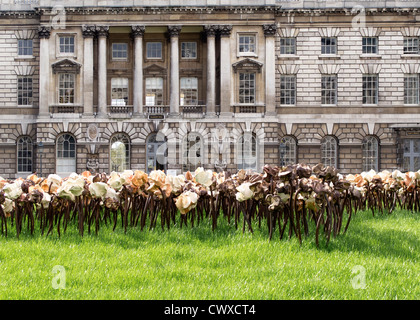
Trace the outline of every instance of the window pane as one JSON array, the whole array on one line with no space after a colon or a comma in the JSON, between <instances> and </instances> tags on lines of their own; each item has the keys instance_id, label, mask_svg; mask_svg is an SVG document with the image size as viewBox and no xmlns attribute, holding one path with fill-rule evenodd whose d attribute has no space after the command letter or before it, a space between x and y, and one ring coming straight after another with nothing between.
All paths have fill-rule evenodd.
<instances>
[{"instance_id":1,"label":"window pane","mask_svg":"<svg viewBox=\"0 0 420 320\"><path fill-rule=\"evenodd\" d=\"M256 47L255 46L256 40L255 35L240 35L239 38L239 52L243 53L250 52L255 52Z\"/></svg>"},{"instance_id":2,"label":"window pane","mask_svg":"<svg viewBox=\"0 0 420 320\"><path fill-rule=\"evenodd\" d=\"M162 43L160 42L148 42L146 45L146 54L147 58L162 58Z\"/></svg>"},{"instance_id":3,"label":"window pane","mask_svg":"<svg viewBox=\"0 0 420 320\"><path fill-rule=\"evenodd\" d=\"M280 87L280 103L283 104L289 105L293 105L295 104L296 96L296 76L294 75L287 75L285 76L281 76Z\"/></svg>"},{"instance_id":4,"label":"window pane","mask_svg":"<svg viewBox=\"0 0 420 320\"><path fill-rule=\"evenodd\" d=\"M111 81L111 104L115 106L118 105L124 106L128 104L128 79L126 78L112 78Z\"/></svg>"},{"instance_id":5,"label":"window pane","mask_svg":"<svg viewBox=\"0 0 420 320\"><path fill-rule=\"evenodd\" d=\"M22 76L24 77L18 77L18 86L17 93L18 105L32 105L33 100L32 99L32 89L33 91L32 82L32 77L28 77Z\"/></svg>"},{"instance_id":6,"label":"window pane","mask_svg":"<svg viewBox=\"0 0 420 320\"><path fill-rule=\"evenodd\" d=\"M110 156L111 160L110 167L111 165L111 171L120 172L125 170L129 170L130 166L130 142L128 137L124 134L120 133L115 135L111 138Z\"/></svg>"},{"instance_id":7,"label":"window pane","mask_svg":"<svg viewBox=\"0 0 420 320\"><path fill-rule=\"evenodd\" d=\"M128 55L127 53L128 49L128 47L127 43L113 43L112 46L112 58L115 59L126 59Z\"/></svg>"},{"instance_id":8,"label":"window pane","mask_svg":"<svg viewBox=\"0 0 420 320\"><path fill-rule=\"evenodd\" d=\"M250 104L256 103L255 102L255 73L240 73L239 76L239 103Z\"/></svg>"},{"instance_id":9,"label":"window pane","mask_svg":"<svg viewBox=\"0 0 420 320\"><path fill-rule=\"evenodd\" d=\"M330 136L329 136L322 138L321 145L321 160L324 166L330 166L337 167L337 142L334 137Z\"/></svg>"},{"instance_id":10,"label":"window pane","mask_svg":"<svg viewBox=\"0 0 420 320\"><path fill-rule=\"evenodd\" d=\"M197 105L198 103L198 79L193 77L189 77L187 78L181 78L180 81L180 104L183 105Z\"/></svg>"},{"instance_id":11,"label":"window pane","mask_svg":"<svg viewBox=\"0 0 420 320\"><path fill-rule=\"evenodd\" d=\"M74 53L74 36L61 36L59 39L60 54L61 53Z\"/></svg>"},{"instance_id":12,"label":"window pane","mask_svg":"<svg viewBox=\"0 0 420 320\"><path fill-rule=\"evenodd\" d=\"M322 104L336 104L337 86L337 77L334 75L325 75L327 76L322 76L321 83L321 96Z\"/></svg>"},{"instance_id":13,"label":"window pane","mask_svg":"<svg viewBox=\"0 0 420 320\"><path fill-rule=\"evenodd\" d=\"M18 166L17 171L20 172L31 172L33 171L32 162L33 162L32 155L33 146L32 141L29 137L23 137L18 140L17 145L17 160Z\"/></svg>"},{"instance_id":14,"label":"window pane","mask_svg":"<svg viewBox=\"0 0 420 320\"><path fill-rule=\"evenodd\" d=\"M59 76L59 103L66 104L70 103L74 103L74 99L75 79L75 75L70 73L61 73Z\"/></svg>"},{"instance_id":15,"label":"window pane","mask_svg":"<svg viewBox=\"0 0 420 320\"><path fill-rule=\"evenodd\" d=\"M407 104L418 104L419 102L419 75L405 75L404 82L404 103Z\"/></svg>"},{"instance_id":16,"label":"window pane","mask_svg":"<svg viewBox=\"0 0 420 320\"><path fill-rule=\"evenodd\" d=\"M181 57L184 58L189 59L195 59L197 56L197 43L195 42L182 42L181 45Z\"/></svg>"},{"instance_id":17,"label":"window pane","mask_svg":"<svg viewBox=\"0 0 420 320\"><path fill-rule=\"evenodd\" d=\"M363 104L377 104L378 96L378 79L377 75L365 75L364 74L362 83L363 87Z\"/></svg>"}]
</instances>

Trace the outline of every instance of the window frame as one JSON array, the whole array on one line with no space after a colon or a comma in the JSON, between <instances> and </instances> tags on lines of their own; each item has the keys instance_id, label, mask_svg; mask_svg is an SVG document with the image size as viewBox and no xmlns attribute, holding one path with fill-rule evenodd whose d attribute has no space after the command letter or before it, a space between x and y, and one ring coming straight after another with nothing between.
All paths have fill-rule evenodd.
<instances>
[{"instance_id":1,"label":"window frame","mask_svg":"<svg viewBox=\"0 0 420 320\"><path fill-rule=\"evenodd\" d=\"M296 37L281 37L280 40L280 54L283 55L296 55L297 46L296 45L297 41ZM290 41L293 40L293 44L287 43L281 43L284 42ZM291 49L289 48L293 48L293 52L287 52L288 51ZM287 51L285 52L282 51ZM286 50L283 50L284 49Z\"/></svg>"},{"instance_id":2,"label":"window frame","mask_svg":"<svg viewBox=\"0 0 420 320\"><path fill-rule=\"evenodd\" d=\"M28 136L22 136L17 139L16 154L16 171L18 175L21 174L29 174L33 172L34 166L34 146L32 138ZM23 170L19 170L21 165L26 166L27 169L29 165L30 170ZM31 155L20 156L20 152L25 152L30 154ZM27 163L23 164L19 164L20 160L24 159ZM21 151L22 146L26 146L26 148L22 150ZM21 142L23 141L21 140L27 140L25 141Z\"/></svg>"},{"instance_id":3,"label":"window frame","mask_svg":"<svg viewBox=\"0 0 420 320\"><path fill-rule=\"evenodd\" d=\"M181 60L197 60L198 58L198 45L197 41L182 41L180 45L180 56ZM184 43L185 45L190 44L194 44L195 46L195 51L192 52L195 52L195 56L189 57L183 56L183 54L185 51L185 49L183 47Z\"/></svg>"},{"instance_id":4,"label":"window frame","mask_svg":"<svg viewBox=\"0 0 420 320\"><path fill-rule=\"evenodd\" d=\"M247 32L240 32L238 33L237 34L237 56L251 56L256 57L258 54L258 35L257 33ZM241 43L241 39L246 37L255 39L254 40L254 44L247 43ZM254 49L253 51L241 51L241 46L251 46L253 45Z\"/></svg>"},{"instance_id":5,"label":"window frame","mask_svg":"<svg viewBox=\"0 0 420 320\"><path fill-rule=\"evenodd\" d=\"M63 33L65 34L57 34L57 43L58 47L57 49L58 55L63 56L72 56L76 55L76 42L77 44L76 38L76 34L70 33L72 34ZM72 44L68 44L64 43L64 44L61 43L61 39L66 39L64 38L73 39L73 43ZM62 51L62 45L65 46L69 46L73 48L73 51Z\"/></svg>"},{"instance_id":6,"label":"window frame","mask_svg":"<svg viewBox=\"0 0 420 320\"><path fill-rule=\"evenodd\" d=\"M18 57L22 58L29 57L33 57L33 39L18 39L17 52ZM21 49L26 50L28 50L28 47L30 50L30 54L22 54L20 51ZM24 45L28 43L30 43L30 46L26 46ZM23 41L24 46L21 46L21 44Z\"/></svg>"},{"instance_id":7,"label":"window frame","mask_svg":"<svg viewBox=\"0 0 420 320\"><path fill-rule=\"evenodd\" d=\"M56 170L57 174L67 175L73 172L76 172L77 168L77 143L76 139L72 134L68 133L63 133L57 137L55 146L56 146L55 154L56 158ZM63 171L59 170L60 166L64 166L67 168L71 166L69 165L73 166L74 170L67 171ZM66 160L72 159L73 164L62 164L59 162ZM64 150L65 145L66 141L68 144L68 150ZM68 156L65 156L64 152L67 152ZM59 152L61 152L61 156L59 156ZM59 140L64 139L62 142ZM72 154L73 151L73 156Z\"/></svg>"},{"instance_id":8,"label":"window frame","mask_svg":"<svg viewBox=\"0 0 420 320\"><path fill-rule=\"evenodd\" d=\"M338 78L336 74L323 74L321 77L321 105L337 105L338 82ZM332 80L332 82L330 83L326 80ZM327 84L329 84L328 88L327 89ZM331 83L332 83L332 87L331 88Z\"/></svg>"},{"instance_id":9,"label":"window frame","mask_svg":"<svg viewBox=\"0 0 420 320\"><path fill-rule=\"evenodd\" d=\"M377 74L363 74L362 77L362 104L365 105L377 105L379 101L379 75ZM365 87L365 84L372 84L370 83L375 83L375 94L374 96L370 95L367 95L368 91L372 91L374 89ZM375 78L374 82L371 80L365 78ZM374 102L371 101L372 97L374 98Z\"/></svg>"},{"instance_id":10,"label":"window frame","mask_svg":"<svg viewBox=\"0 0 420 320\"><path fill-rule=\"evenodd\" d=\"M198 105L199 97L199 79L196 77L180 77L179 79L180 83L179 88L179 102L180 106L193 106ZM183 88L182 81L184 79L189 80L193 80L192 83L196 83L196 87L195 88L192 86ZM195 101L195 103L184 103L189 100ZM194 91L195 93L195 98L194 95ZM184 97L181 96L184 94Z\"/></svg>"},{"instance_id":11,"label":"window frame","mask_svg":"<svg viewBox=\"0 0 420 320\"><path fill-rule=\"evenodd\" d=\"M58 99L57 100L59 105L74 105L76 102L76 73L72 72L59 72L58 75L57 79L58 83L57 88ZM71 102L60 102L62 96L61 95L61 90L68 90L71 88L61 88L61 84L62 82L60 77L64 75L71 75L73 79L73 95L72 93L73 101ZM63 97L66 98L66 96Z\"/></svg>"},{"instance_id":12,"label":"window frame","mask_svg":"<svg viewBox=\"0 0 420 320\"><path fill-rule=\"evenodd\" d=\"M245 71L239 71L238 74L238 92L237 90L238 98L238 104L243 105L256 105L257 103L257 87L256 89L257 81L257 73L253 71L249 71L243 70ZM244 94L246 93L241 94L241 90L253 90L253 94L249 93L250 94ZM248 75L248 76L252 75L254 79L241 79L242 74L243 76ZM246 82L244 81L251 82L249 83L254 85L253 86L248 88L245 86ZM254 102L250 102L251 98L253 98ZM243 100L241 103L241 97L243 97L242 100ZM241 85L245 85L242 88ZM249 99L249 102L245 101Z\"/></svg>"},{"instance_id":13,"label":"window frame","mask_svg":"<svg viewBox=\"0 0 420 320\"><path fill-rule=\"evenodd\" d=\"M296 104L297 91L296 88L297 79L296 75L284 74L283 73L280 77L280 103L281 105L290 106L295 106ZM290 89L290 85L294 87ZM291 103L291 100L293 100L293 103Z\"/></svg>"},{"instance_id":14,"label":"window frame","mask_svg":"<svg viewBox=\"0 0 420 320\"><path fill-rule=\"evenodd\" d=\"M259 149L258 138L255 132L249 133L251 132L245 132L239 136L237 143L238 148L237 153L237 168L238 170L242 169L247 170L257 171L259 167ZM246 147L245 142L246 144L245 138L252 141L249 149L244 148ZM255 159L251 162L256 164L254 166L250 165L250 160L247 164L245 159ZM252 155L248 156L244 155L244 149L247 153L248 149Z\"/></svg>"},{"instance_id":15,"label":"window frame","mask_svg":"<svg viewBox=\"0 0 420 320\"><path fill-rule=\"evenodd\" d=\"M182 157L181 162L183 173L188 171L193 172L196 168L204 166L204 141L202 135L194 131L186 133L182 139L182 144L181 148L182 151L181 155ZM199 144L198 150L197 149L194 157L190 157L190 152L192 147L197 144ZM194 159L196 163L193 163L189 160ZM198 157L196 152L199 151Z\"/></svg>"},{"instance_id":16,"label":"window frame","mask_svg":"<svg viewBox=\"0 0 420 320\"><path fill-rule=\"evenodd\" d=\"M20 107L32 107L34 102L34 98L33 96L34 92L33 87L34 81L33 76L22 75L17 77L17 106ZM19 81L23 79L30 79L31 86L30 89L27 88L23 89L19 89L20 86ZM20 98L20 93L25 93L26 91L27 95L30 91L30 96L31 97L27 96ZM19 101L21 99L28 99L28 103L24 104Z\"/></svg>"},{"instance_id":17,"label":"window frame","mask_svg":"<svg viewBox=\"0 0 420 320\"><path fill-rule=\"evenodd\" d=\"M405 74L404 77L404 104L407 105L419 105L420 103L420 74ZM415 83L416 87L414 88L408 88L408 78L413 78L416 80ZM413 92L415 92L415 95L411 94L409 97L408 92L408 91ZM407 99L412 99L414 98L417 100L414 102L410 101Z\"/></svg>"},{"instance_id":18,"label":"window frame","mask_svg":"<svg viewBox=\"0 0 420 320\"><path fill-rule=\"evenodd\" d=\"M371 170L372 169L377 172L379 171L379 141L377 137L370 135L369 136L365 136L362 142L362 171L366 172ZM373 141L375 144L372 150L372 145ZM366 162L369 161L370 163Z\"/></svg>"},{"instance_id":19,"label":"window frame","mask_svg":"<svg viewBox=\"0 0 420 320\"><path fill-rule=\"evenodd\" d=\"M129 51L129 44L126 42L113 42L111 45L111 60L114 61L128 61ZM114 56L115 51L116 52L125 52L125 57L118 57ZM125 46L125 51L123 50L118 49L114 49L114 45L120 46L123 45Z\"/></svg>"},{"instance_id":20,"label":"window frame","mask_svg":"<svg viewBox=\"0 0 420 320\"><path fill-rule=\"evenodd\" d=\"M109 147L109 163L110 171L120 172L122 172L125 170L130 170L131 162L131 142L129 137L126 133L118 132L120 133L116 133L110 138ZM123 144L124 146L124 158L118 157L118 161L119 160L125 159L124 163L118 164L113 164L115 163L115 159L113 159L112 151L112 147L115 143L119 143L118 142ZM122 170L120 171L116 171L117 165L118 167L122 166Z\"/></svg>"},{"instance_id":21,"label":"window frame","mask_svg":"<svg viewBox=\"0 0 420 320\"><path fill-rule=\"evenodd\" d=\"M416 54L416 55L420 54L420 37L412 36L407 36L409 37L404 37L403 42L403 54ZM414 39L417 43L416 47L411 44L410 46L406 43L409 41L414 41ZM408 48L417 48L416 51L411 51L405 50Z\"/></svg>"},{"instance_id":22,"label":"window frame","mask_svg":"<svg viewBox=\"0 0 420 320\"><path fill-rule=\"evenodd\" d=\"M163 58L163 45L162 41L146 41L145 50L145 58L148 60L162 60ZM151 45L152 44L159 44L160 46L160 55L159 57L155 57L149 56L149 45Z\"/></svg>"},{"instance_id":23,"label":"window frame","mask_svg":"<svg viewBox=\"0 0 420 320\"><path fill-rule=\"evenodd\" d=\"M162 77L146 77L144 82L145 87L144 88L145 95L144 100L145 98L144 105L147 106L163 106L165 101L164 96L164 78ZM149 79L154 80L160 79L161 84L161 88L148 88L148 81ZM149 91L154 95L154 99L155 103L153 104L149 104L147 99L148 95L148 91ZM157 90L160 90L161 102L158 96L159 95L159 91Z\"/></svg>"},{"instance_id":24,"label":"window frame","mask_svg":"<svg viewBox=\"0 0 420 320\"><path fill-rule=\"evenodd\" d=\"M321 141L321 162L325 167L329 166L333 166L334 168L338 169L338 141L336 137L329 135L328 136L324 136Z\"/></svg>"},{"instance_id":25,"label":"window frame","mask_svg":"<svg viewBox=\"0 0 420 320\"><path fill-rule=\"evenodd\" d=\"M292 164L296 164L297 162L297 140L293 136L287 135L280 140L280 143L283 143L285 146L285 152L283 156L282 155L282 150L279 150L280 160L280 164L282 164L286 166Z\"/></svg>"},{"instance_id":26,"label":"window frame","mask_svg":"<svg viewBox=\"0 0 420 320\"><path fill-rule=\"evenodd\" d=\"M324 55L337 55L337 54L338 46L337 48L338 41L337 37L321 37L321 54ZM330 44L322 43L325 42L328 40L331 42L333 40L334 40L334 44L328 43ZM332 47L334 52L331 52L332 50L331 51ZM327 52L328 51L330 52Z\"/></svg>"},{"instance_id":27,"label":"window frame","mask_svg":"<svg viewBox=\"0 0 420 320\"><path fill-rule=\"evenodd\" d=\"M127 106L129 101L129 79L124 77L115 77L111 78L111 83L110 87L111 91L110 93L111 103L112 106ZM113 99L114 93L118 95L124 93L124 90L126 94L126 98L118 99ZM117 84L113 84L114 80L124 80L122 81L126 84L125 86ZM116 103L114 105L114 100L124 100L124 104ZM114 89L121 89L121 92L114 92Z\"/></svg>"},{"instance_id":28,"label":"window frame","mask_svg":"<svg viewBox=\"0 0 420 320\"><path fill-rule=\"evenodd\" d=\"M369 37L363 37L362 40L362 54L371 55L378 55L379 53L379 38L377 37L367 36ZM373 44L372 45L372 40L375 40L375 43ZM373 47L375 52L372 52ZM369 42L370 39L370 43L366 43Z\"/></svg>"}]
</instances>

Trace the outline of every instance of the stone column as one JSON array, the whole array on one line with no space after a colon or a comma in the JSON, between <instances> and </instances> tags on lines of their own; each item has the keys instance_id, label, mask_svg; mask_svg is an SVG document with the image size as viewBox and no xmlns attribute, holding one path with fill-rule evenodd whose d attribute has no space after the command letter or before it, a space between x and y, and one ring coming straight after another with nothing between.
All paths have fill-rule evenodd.
<instances>
[{"instance_id":1,"label":"stone column","mask_svg":"<svg viewBox=\"0 0 420 320\"><path fill-rule=\"evenodd\" d=\"M217 28L218 27L213 25L209 25L204 27L207 37L207 93L206 98L207 112L207 116L210 117L215 116L216 108L215 104L216 88L216 60L215 39Z\"/></svg>"},{"instance_id":2,"label":"stone column","mask_svg":"<svg viewBox=\"0 0 420 320\"><path fill-rule=\"evenodd\" d=\"M263 29L265 37L265 87L265 93L266 115L276 115L276 98L275 85L276 81L275 70L276 65L275 50L275 44L276 24L271 24L267 25L263 25Z\"/></svg>"},{"instance_id":3,"label":"stone column","mask_svg":"<svg viewBox=\"0 0 420 320\"><path fill-rule=\"evenodd\" d=\"M98 116L103 117L107 114L107 39L109 31L109 26L96 26L96 29L98 37Z\"/></svg>"},{"instance_id":4,"label":"stone column","mask_svg":"<svg viewBox=\"0 0 420 320\"><path fill-rule=\"evenodd\" d=\"M181 30L181 26L175 25L173 26L168 26L168 30L170 38L171 44L171 52L170 85L170 112L173 116L179 114L179 34Z\"/></svg>"},{"instance_id":5,"label":"stone column","mask_svg":"<svg viewBox=\"0 0 420 320\"><path fill-rule=\"evenodd\" d=\"M145 26L136 25L131 27L132 29L132 35L134 39L134 66L133 101L133 112L134 116L139 116L143 114L143 37L145 30Z\"/></svg>"},{"instance_id":6,"label":"stone column","mask_svg":"<svg viewBox=\"0 0 420 320\"><path fill-rule=\"evenodd\" d=\"M49 113L49 92L50 70L49 51L49 47L50 27L40 26L38 30L38 34L40 39L40 67L39 76L40 80L39 87L39 116L47 116Z\"/></svg>"},{"instance_id":7,"label":"stone column","mask_svg":"<svg viewBox=\"0 0 420 320\"><path fill-rule=\"evenodd\" d=\"M220 97L220 107L221 115L227 115L231 114L230 106L231 104L231 69L232 69L230 56L231 56L230 42L230 38L232 27L232 25L219 25L220 39Z\"/></svg>"},{"instance_id":8,"label":"stone column","mask_svg":"<svg viewBox=\"0 0 420 320\"><path fill-rule=\"evenodd\" d=\"M84 59L83 74L83 96L84 114L88 116L93 116L93 83L94 79L93 68L93 39L96 33L96 27L93 25L83 25L82 28L82 32L84 39L84 54L83 61Z\"/></svg>"}]
</instances>

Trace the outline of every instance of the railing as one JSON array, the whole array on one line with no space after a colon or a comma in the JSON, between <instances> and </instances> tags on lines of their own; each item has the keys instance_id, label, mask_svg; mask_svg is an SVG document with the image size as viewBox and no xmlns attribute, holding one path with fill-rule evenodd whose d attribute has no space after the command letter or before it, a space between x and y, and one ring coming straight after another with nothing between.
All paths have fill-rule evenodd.
<instances>
[{"instance_id":1,"label":"railing","mask_svg":"<svg viewBox=\"0 0 420 320\"><path fill-rule=\"evenodd\" d=\"M236 113L251 113L264 114L265 112L265 106L263 105L236 105L234 106L233 107L233 112Z\"/></svg>"},{"instance_id":2,"label":"railing","mask_svg":"<svg viewBox=\"0 0 420 320\"><path fill-rule=\"evenodd\" d=\"M182 115L186 118L204 118L204 117L206 113L206 105L183 105L185 106L180 106L180 111Z\"/></svg>"},{"instance_id":3,"label":"railing","mask_svg":"<svg viewBox=\"0 0 420 320\"><path fill-rule=\"evenodd\" d=\"M107 106L107 112L109 117L127 118L131 118L133 114L133 106L131 105L119 106L121 105L109 105L111 106Z\"/></svg>"},{"instance_id":4,"label":"railing","mask_svg":"<svg viewBox=\"0 0 420 320\"><path fill-rule=\"evenodd\" d=\"M162 115L164 115L169 114L170 110L170 106L168 105L157 105L155 106L144 106L144 112L148 115L152 114L153 115L157 114Z\"/></svg>"},{"instance_id":5,"label":"railing","mask_svg":"<svg viewBox=\"0 0 420 320\"><path fill-rule=\"evenodd\" d=\"M49 106L49 111L51 114L60 113L83 113L83 106L71 105L53 105Z\"/></svg>"}]
</instances>

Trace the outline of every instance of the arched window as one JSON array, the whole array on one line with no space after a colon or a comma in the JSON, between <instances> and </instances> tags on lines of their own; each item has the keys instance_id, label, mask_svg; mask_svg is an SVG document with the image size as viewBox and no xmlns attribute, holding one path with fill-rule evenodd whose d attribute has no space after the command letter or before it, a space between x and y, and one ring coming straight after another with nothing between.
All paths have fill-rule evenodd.
<instances>
[{"instance_id":1,"label":"arched window","mask_svg":"<svg viewBox=\"0 0 420 320\"><path fill-rule=\"evenodd\" d=\"M321 141L321 161L324 166L331 166L337 168L337 150L338 144L336 138L332 136L325 136Z\"/></svg>"},{"instance_id":2,"label":"arched window","mask_svg":"<svg viewBox=\"0 0 420 320\"><path fill-rule=\"evenodd\" d=\"M167 162L168 150L166 142L166 138L163 134L159 133L151 133L147 139L146 144L146 148L147 174L154 170L167 170Z\"/></svg>"},{"instance_id":3,"label":"arched window","mask_svg":"<svg viewBox=\"0 0 420 320\"><path fill-rule=\"evenodd\" d=\"M62 176L67 176L76 171L76 140L72 135L68 134L63 134L58 137L56 147L56 173Z\"/></svg>"},{"instance_id":4,"label":"arched window","mask_svg":"<svg viewBox=\"0 0 420 320\"><path fill-rule=\"evenodd\" d=\"M252 170L256 171L258 167L258 149L257 138L255 133L245 133L238 139L238 169Z\"/></svg>"},{"instance_id":5,"label":"arched window","mask_svg":"<svg viewBox=\"0 0 420 320\"><path fill-rule=\"evenodd\" d=\"M23 136L25 137L20 137L17 141L17 172L20 173L32 173L33 171L33 146L32 139L27 136Z\"/></svg>"},{"instance_id":6,"label":"arched window","mask_svg":"<svg viewBox=\"0 0 420 320\"><path fill-rule=\"evenodd\" d=\"M113 135L110 141L110 171L120 172L130 169L130 143L129 139L127 135L123 133L120 133Z\"/></svg>"},{"instance_id":7,"label":"arched window","mask_svg":"<svg viewBox=\"0 0 420 320\"><path fill-rule=\"evenodd\" d=\"M195 171L195 168L203 166L203 150L204 152L203 140L200 134L193 132L191 132L184 136L182 143L182 159L183 171L191 171L189 172Z\"/></svg>"},{"instance_id":8,"label":"arched window","mask_svg":"<svg viewBox=\"0 0 420 320\"><path fill-rule=\"evenodd\" d=\"M297 144L295 138L294 138L290 136L285 136L281 139L280 144L280 164L283 165L295 164L297 161L296 154L296 150Z\"/></svg>"},{"instance_id":9,"label":"arched window","mask_svg":"<svg viewBox=\"0 0 420 320\"><path fill-rule=\"evenodd\" d=\"M363 170L364 171L368 171L374 169L372 170L378 171L379 167L378 162L378 157L379 145L378 140L376 137L372 136L366 136L363 140L362 144Z\"/></svg>"}]
</instances>

